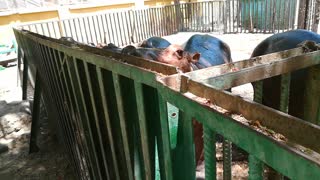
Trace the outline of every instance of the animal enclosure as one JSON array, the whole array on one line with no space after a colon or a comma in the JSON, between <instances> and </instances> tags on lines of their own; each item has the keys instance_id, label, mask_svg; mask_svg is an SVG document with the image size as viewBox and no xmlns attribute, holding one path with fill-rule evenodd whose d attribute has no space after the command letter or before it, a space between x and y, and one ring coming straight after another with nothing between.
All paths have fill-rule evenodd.
<instances>
[{"instance_id":1,"label":"animal enclosure","mask_svg":"<svg viewBox=\"0 0 320 180\"><path fill-rule=\"evenodd\" d=\"M36 33L19 29L14 29L19 47L19 60L23 59L26 73L29 67L36 79L33 123L37 122L37 106L40 100L40 94L43 94L49 114L57 122L72 163L79 179L195 179L195 168L196 168L192 121L194 119L204 125L205 167L206 179L216 179L215 138L217 133L222 135L228 143L232 142L249 154L249 178L260 179L263 175L263 165L267 165L279 173L292 179L316 179L320 178L319 159L319 146L320 130L319 126L309 123L315 119L302 120L286 114L289 81L282 81L281 112L259 104L263 93L259 87L255 91L254 102L243 99L225 90L242 84L254 82L278 75L285 79L289 78L291 71L309 67L310 77L318 72L320 51L307 52L302 48L298 48L242 61L212 67L188 73L179 74L175 67L134 57L107 52L81 43L75 45L64 43L56 39L62 36L71 36L76 40L83 43L113 42L118 45L136 43L151 36L162 36L181 31L221 31L237 29L224 17L218 17L219 23L213 23L215 15L203 10L208 16L194 16L186 17L189 8L204 7L208 8L223 6L222 11L226 10L226 2L232 3L237 1L212 1L203 3L192 3L140 10L112 13L26 26L21 28L38 32ZM307 103L305 112L310 112L310 117L319 117L318 106L319 95L316 88L307 94L306 98L314 99L316 106ZM178 108L177 132L172 132L169 127L171 119L168 115L168 102ZM227 152L224 156L224 179L231 179L231 154ZM318 83L317 79L310 78L310 85ZM35 143L35 136L31 135L31 148ZM159 13L156 20L151 19L153 13ZM195 17L208 18L202 21ZM243 27L244 32L248 32L248 27ZM162 12L172 12L170 16ZM143 17L145 11L150 14ZM25 74L24 83L28 79ZM214 28L216 24L221 28ZM181 16L175 13L180 12Z\"/></svg>"}]
</instances>

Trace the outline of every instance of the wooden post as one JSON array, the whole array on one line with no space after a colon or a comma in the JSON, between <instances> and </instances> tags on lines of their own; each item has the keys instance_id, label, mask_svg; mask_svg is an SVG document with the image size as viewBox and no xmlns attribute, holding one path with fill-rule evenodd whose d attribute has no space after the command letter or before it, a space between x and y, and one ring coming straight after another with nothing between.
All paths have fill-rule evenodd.
<instances>
[{"instance_id":1,"label":"wooden post","mask_svg":"<svg viewBox=\"0 0 320 180\"><path fill-rule=\"evenodd\" d=\"M298 28L301 29L305 29L307 28L307 24L309 8L310 0L300 0L299 6L298 21Z\"/></svg>"},{"instance_id":2,"label":"wooden post","mask_svg":"<svg viewBox=\"0 0 320 180\"><path fill-rule=\"evenodd\" d=\"M312 30L312 31L317 33L319 24L320 12L320 0L315 0L314 4L315 10L313 15Z\"/></svg>"},{"instance_id":3,"label":"wooden post","mask_svg":"<svg viewBox=\"0 0 320 180\"><path fill-rule=\"evenodd\" d=\"M183 29L183 23L182 25L183 20L182 19L183 17L181 13L180 4L180 0L174 0L175 9L176 13L176 21L178 25L177 28L178 26L178 31L182 31Z\"/></svg>"}]
</instances>

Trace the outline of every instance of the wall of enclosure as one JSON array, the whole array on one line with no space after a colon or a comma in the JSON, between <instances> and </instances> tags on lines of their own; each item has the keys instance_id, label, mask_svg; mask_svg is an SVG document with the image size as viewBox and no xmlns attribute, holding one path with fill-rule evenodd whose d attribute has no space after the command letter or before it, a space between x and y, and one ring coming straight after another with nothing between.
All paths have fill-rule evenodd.
<instances>
[{"instance_id":1,"label":"wall of enclosure","mask_svg":"<svg viewBox=\"0 0 320 180\"><path fill-rule=\"evenodd\" d=\"M278 1L272 0L217 0L215 1L186 3L175 5L168 5L160 7L114 11L110 11L93 15L34 24L29 24L22 26L22 28L34 32L51 37L58 38L62 36L70 36L79 42L88 43L112 43L121 46L140 42L145 39L152 36L163 36L185 31L204 32L239 33L259 32L260 33L275 33L289 30L297 28L297 0L282 0ZM310 28L315 16L309 15L307 21ZM308 12L315 12L315 2L310 8L314 10Z\"/></svg>"},{"instance_id":2,"label":"wall of enclosure","mask_svg":"<svg viewBox=\"0 0 320 180\"><path fill-rule=\"evenodd\" d=\"M69 153L71 162L79 179L195 179L195 152L192 121L194 119L203 125L205 167L206 179L213 179L217 178L215 139L215 133L223 135L225 148L223 164L224 179L231 179L231 142L248 153L249 169L249 179L263 179L264 166L269 166L280 174L293 179L318 179L320 175L319 146L320 129L318 125L320 95L318 87L313 85L320 83L317 75L320 51L306 53L303 47L254 59L237 62L230 65L222 65L180 75L174 67L129 56L115 54L82 44L72 45L58 41L61 36L70 36L82 43L114 43L119 46L139 42L151 36L162 36L184 31L236 33L234 32L261 32L270 33L294 29L290 7L297 7L292 1L266 1L249 1L223 0L184 4L136 10L115 11L89 16L25 25L23 29L33 31L14 30L19 47L18 61L23 60L24 68L24 85L27 81L27 72L29 67L35 79L35 89L33 113L33 126L37 123L37 108L42 93L50 117L55 119L62 134L62 139ZM259 81L277 75L281 75L281 90L281 95L279 111L258 104L263 94L260 83L255 90L255 102L244 100L224 90L246 83ZM306 81L311 88L304 96L307 100L303 110L304 120L287 115L290 72L308 67L309 77ZM177 116L173 120L168 114L170 109L167 102L176 107ZM36 143L36 126L32 128L30 148ZM257 121L263 126L266 132L253 126ZM280 140L273 137L274 133L280 133L284 138ZM262 11L263 7L273 7L274 11ZM177 131L171 131L172 122L177 126ZM289 9L286 16L282 9Z\"/></svg>"},{"instance_id":3,"label":"wall of enclosure","mask_svg":"<svg viewBox=\"0 0 320 180\"><path fill-rule=\"evenodd\" d=\"M244 150L249 154L249 179L263 179L264 164L291 179L316 179L320 177L319 149L320 127L287 114L288 98L290 83L285 80L281 81L281 112L241 98L223 90L247 83L254 82L278 75L285 79L290 78L290 72L303 68L309 68L310 76L309 83L312 87L305 97L313 100L303 108L309 113L307 121L317 120L319 103L320 95L318 86L312 86L319 83L319 79L313 78L319 70L319 59L320 51L306 53L304 47L225 65L217 66L179 75L175 67L130 56L125 56L108 52L92 47L80 44L76 46L60 42L55 39L16 29L15 33L20 49L20 56L24 61L24 65L31 65L36 76L31 139L31 149L36 141L36 136L37 112L40 97L42 93L50 117L56 119L78 179L161 179L195 179L196 165L193 132L193 119L204 125L204 141L205 175L206 179L217 179L216 163L215 134L220 133L229 144L233 143ZM224 153L224 179L231 179L231 151ZM178 108L178 118L169 119L167 102ZM254 100L261 102L262 88L257 87ZM177 131L173 132L169 127L173 120L177 125ZM276 138L275 133L281 134L284 138ZM261 126L255 126L258 120ZM238 72L232 72L236 68Z\"/></svg>"}]
</instances>

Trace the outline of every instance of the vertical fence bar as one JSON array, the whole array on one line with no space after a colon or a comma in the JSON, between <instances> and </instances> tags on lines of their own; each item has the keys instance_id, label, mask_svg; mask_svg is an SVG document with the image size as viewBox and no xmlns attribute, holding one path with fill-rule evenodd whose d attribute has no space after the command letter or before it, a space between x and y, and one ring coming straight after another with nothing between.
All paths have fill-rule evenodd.
<instances>
[{"instance_id":1,"label":"vertical fence bar","mask_svg":"<svg viewBox=\"0 0 320 180\"><path fill-rule=\"evenodd\" d=\"M292 6L291 1L293 0L289 0L288 5L288 14L287 19L288 17L287 21L288 25L287 23L287 29L290 30L291 30L291 21L292 23L291 18L294 18L292 17L291 17L291 13L292 9L291 11Z\"/></svg>"},{"instance_id":2,"label":"vertical fence bar","mask_svg":"<svg viewBox=\"0 0 320 180\"><path fill-rule=\"evenodd\" d=\"M124 37L123 33L121 29L125 30L123 29L125 28L121 27L120 18L122 16L119 16L119 12L116 13L117 16L116 17L118 21L117 20L118 25L118 29L121 42L121 45L122 47L125 43L124 42ZM120 40L119 43L120 45Z\"/></svg>"},{"instance_id":3,"label":"vertical fence bar","mask_svg":"<svg viewBox=\"0 0 320 180\"><path fill-rule=\"evenodd\" d=\"M157 141L159 157L161 179L171 180L173 179L172 162L171 151L170 146L169 131L167 111L167 104L166 102L160 94L158 94L159 107L160 115L159 129Z\"/></svg>"},{"instance_id":4,"label":"vertical fence bar","mask_svg":"<svg viewBox=\"0 0 320 180\"><path fill-rule=\"evenodd\" d=\"M305 80L304 100L304 104L303 111L304 111L303 115L303 119L304 119L314 124L320 125L319 124L320 120L319 117L318 119L320 111L319 113L320 102L319 104L320 98L320 93L319 95L320 90L318 85L320 81L320 78L317 76L320 71L320 66L318 65L308 68L307 73Z\"/></svg>"},{"instance_id":5,"label":"vertical fence bar","mask_svg":"<svg viewBox=\"0 0 320 180\"><path fill-rule=\"evenodd\" d=\"M214 11L215 13L214 8L214 2L212 1L208 2L211 4L209 4L211 8L210 7L211 13L211 31L214 31ZM220 5L220 2L219 3Z\"/></svg>"},{"instance_id":6,"label":"vertical fence bar","mask_svg":"<svg viewBox=\"0 0 320 180\"><path fill-rule=\"evenodd\" d=\"M229 140L225 139L223 141L223 178L226 180L231 180L232 176L231 166L232 164L232 152L231 154L232 148L232 144Z\"/></svg>"},{"instance_id":7,"label":"vertical fence bar","mask_svg":"<svg viewBox=\"0 0 320 180\"><path fill-rule=\"evenodd\" d=\"M227 9L228 5L228 1L225 1L223 5L223 20L225 33L228 33L228 10Z\"/></svg>"},{"instance_id":8,"label":"vertical fence bar","mask_svg":"<svg viewBox=\"0 0 320 180\"><path fill-rule=\"evenodd\" d=\"M144 164L143 166L145 179L152 179L152 175L150 157L150 152L148 144L149 140L149 136L147 130L147 121L145 113L145 103L143 91L143 85L140 83L135 82L134 85L136 96L137 107L139 119L139 129L141 141L142 149L143 160Z\"/></svg>"},{"instance_id":9,"label":"vertical fence bar","mask_svg":"<svg viewBox=\"0 0 320 180\"><path fill-rule=\"evenodd\" d=\"M121 33L119 29L118 28L119 24L117 22L118 19L115 12L113 12L112 14L111 12L112 20L112 28L114 29L114 33L116 34L113 34L116 38L115 44L118 46L121 46Z\"/></svg>"},{"instance_id":10,"label":"vertical fence bar","mask_svg":"<svg viewBox=\"0 0 320 180\"><path fill-rule=\"evenodd\" d=\"M131 42L132 29L131 28L131 22L129 18L130 18L130 11L128 10L129 11L124 11L123 14L123 19L124 27L126 28L127 32L126 37L127 35L127 40L126 42L128 46Z\"/></svg>"},{"instance_id":11,"label":"vertical fence bar","mask_svg":"<svg viewBox=\"0 0 320 180\"><path fill-rule=\"evenodd\" d=\"M29 145L30 143L29 149L29 153L39 152L39 148L37 144L37 139L40 128L39 123L40 109L41 91L41 84L40 75L36 73L35 86L34 94L34 98L32 110L32 118L30 134L30 140Z\"/></svg>"},{"instance_id":12,"label":"vertical fence bar","mask_svg":"<svg viewBox=\"0 0 320 180\"><path fill-rule=\"evenodd\" d=\"M248 158L249 164L249 180L262 180L263 178L263 165L260 160L259 160L255 157L253 155L249 155L249 160Z\"/></svg>"},{"instance_id":13,"label":"vertical fence bar","mask_svg":"<svg viewBox=\"0 0 320 180\"><path fill-rule=\"evenodd\" d=\"M127 126L125 121L125 113L123 105L123 97L121 93L121 84L119 75L113 73L112 75L114 83L116 99L117 103L117 108L118 108L121 131L123 144L125 154L126 168L126 172L128 172L128 179L132 180L134 179L133 176L131 161L129 146L127 130Z\"/></svg>"},{"instance_id":14,"label":"vertical fence bar","mask_svg":"<svg viewBox=\"0 0 320 180\"><path fill-rule=\"evenodd\" d=\"M23 62L23 72L22 87L22 100L27 100L27 95L28 79L28 73L29 69L28 60L26 53L25 52L27 51L24 51Z\"/></svg>"},{"instance_id":15,"label":"vertical fence bar","mask_svg":"<svg viewBox=\"0 0 320 180\"><path fill-rule=\"evenodd\" d=\"M134 34L136 38L134 39L135 41L133 42L140 42L140 35L137 30L138 24L138 19L136 10L133 10L132 12L133 26L133 34Z\"/></svg>"},{"instance_id":16,"label":"vertical fence bar","mask_svg":"<svg viewBox=\"0 0 320 180\"><path fill-rule=\"evenodd\" d=\"M234 0L232 0L232 22L230 22L232 26L232 33L236 32L235 31L234 26L234 19L235 15L234 17L234 11L235 5Z\"/></svg>"},{"instance_id":17,"label":"vertical fence bar","mask_svg":"<svg viewBox=\"0 0 320 180\"><path fill-rule=\"evenodd\" d=\"M259 16L259 12L258 5L257 1L253 1L253 19L254 17L253 23L253 27L252 27L254 32L257 33L258 31L258 25L259 21L258 23Z\"/></svg>"},{"instance_id":18,"label":"vertical fence bar","mask_svg":"<svg viewBox=\"0 0 320 180\"><path fill-rule=\"evenodd\" d=\"M249 155L249 179L256 180L262 180L263 178L263 163L255 157L253 155ZM254 101L258 103L262 103L263 93L263 81L258 81L253 84L254 88Z\"/></svg>"},{"instance_id":19,"label":"vertical fence bar","mask_svg":"<svg viewBox=\"0 0 320 180\"><path fill-rule=\"evenodd\" d=\"M81 24L82 24L81 28L82 30L80 31L83 31L82 35L83 33L83 37L84 35L83 40L85 36L86 43L90 42L89 41L89 37L87 32L87 28L86 27L84 18L80 18L78 20L80 25ZM81 19L81 21L79 20Z\"/></svg>"},{"instance_id":20,"label":"vertical fence bar","mask_svg":"<svg viewBox=\"0 0 320 180\"><path fill-rule=\"evenodd\" d=\"M194 157L195 153L193 129L192 121L192 117L190 114L180 111L179 110L178 130L177 139L177 143L176 147L173 152L174 152L173 158L174 172L173 170L174 175L174 179L194 180L196 177L196 162Z\"/></svg>"},{"instance_id":21,"label":"vertical fence bar","mask_svg":"<svg viewBox=\"0 0 320 180\"><path fill-rule=\"evenodd\" d=\"M204 135L204 144L205 162L205 175L206 179L212 179L212 180L216 179L217 176L216 171L216 147L215 143L216 141L215 137L216 135L209 127L205 126L203 127Z\"/></svg>"},{"instance_id":22,"label":"vertical fence bar","mask_svg":"<svg viewBox=\"0 0 320 180\"><path fill-rule=\"evenodd\" d=\"M277 33L281 32L280 31L281 17L281 1L283 0L277 0L275 5L277 9L278 6L277 6L279 3L279 7L277 19Z\"/></svg>"},{"instance_id":23,"label":"vertical fence bar","mask_svg":"<svg viewBox=\"0 0 320 180\"><path fill-rule=\"evenodd\" d=\"M129 45L130 44L129 37L130 36L127 36L129 32L128 26L127 28L125 21L126 19L125 15L125 11L121 11L123 12L120 12L120 15L122 24L121 24L123 28L123 38L122 36L123 40L123 44L124 43L123 45Z\"/></svg>"},{"instance_id":24,"label":"vertical fence bar","mask_svg":"<svg viewBox=\"0 0 320 180\"><path fill-rule=\"evenodd\" d=\"M91 42L89 43L93 43L96 44L98 41L98 35L95 22L94 18L95 19L93 15L90 16L88 16L88 22L89 26L92 36L93 37Z\"/></svg>"},{"instance_id":25,"label":"vertical fence bar","mask_svg":"<svg viewBox=\"0 0 320 180\"><path fill-rule=\"evenodd\" d=\"M144 9L145 10L141 10L142 14L143 23L144 31L144 36L145 34L144 39L146 39L150 36L149 35L148 23L146 15L146 10Z\"/></svg>"},{"instance_id":26,"label":"vertical fence bar","mask_svg":"<svg viewBox=\"0 0 320 180\"><path fill-rule=\"evenodd\" d=\"M108 111L109 108L108 107L106 93L105 95L106 91L105 88L106 88L104 83L105 79L103 77L101 68L97 67L96 66L96 70L99 87L101 96L101 102L103 107L104 117L106 125L108 139L110 144L111 153L112 161L112 166L109 167L112 167L114 169L115 179L119 180L120 178L118 166L118 163L116 157L116 152L114 144L115 143L113 139L114 138L112 132L110 118Z\"/></svg>"},{"instance_id":27,"label":"vertical fence bar","mask_svg":"<svg viewBox=\"0 0 320 180\"><path fill-rule=\"evenodd\" d=\"M264 18L262 18L264 21L264 28L263 33L266 33L267 31L267 21L269 21L268 16L268 9L270 12L270 8L268 8L268 0L265 0L265 8L261 8L265 10Z\"/></svg>"},{"instance_id":28,"label":"vertical fence bar","mask_svg":"<svg viewBox=\"0 0 320 180\"><path fill-rule=\"evenodd\" d=\"M115 41L112 27L112 23L110 19L110 13L106 13L108 14L105 14L106 24L106 32L108 33L109 43L115 43Z\"/></svg>"}]
</instances>

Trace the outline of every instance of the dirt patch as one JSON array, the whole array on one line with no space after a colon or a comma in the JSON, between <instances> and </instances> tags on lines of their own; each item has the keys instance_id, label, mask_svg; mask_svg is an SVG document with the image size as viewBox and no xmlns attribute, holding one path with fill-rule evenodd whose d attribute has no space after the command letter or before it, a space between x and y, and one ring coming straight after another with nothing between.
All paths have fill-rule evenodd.
<instances>
[{"instance_id":1,"label":"dirt patch","mask_svg":"<svg viewBox=\"0 0 320 180\"><path fill-rule=\"evenodd\" d=\"M29 83L28 92L28 100L24 101L16 101L21 98L21 89L15 85L4 87L0 89L0 116L0 143L9 149L0 154L0 175L1 179L75 179L74 176L73 170L68 161L67 153L65 151L62 145L58 142L54 133L50 132L46 112L43 106L41 106L39 134L38 137L38 144L40 151L35 153L29 154L29 147L31 124L31 110L30 103L33 97L33 90ZM4 75L5 74L16 73L16 70L11 70L17 67L12 67L12 69L6 68ZM16 78L16 74L12 74L13 75L5 77ZM7 81L14 81L8 78Z\"/></svg>"}]
</instances>

